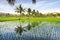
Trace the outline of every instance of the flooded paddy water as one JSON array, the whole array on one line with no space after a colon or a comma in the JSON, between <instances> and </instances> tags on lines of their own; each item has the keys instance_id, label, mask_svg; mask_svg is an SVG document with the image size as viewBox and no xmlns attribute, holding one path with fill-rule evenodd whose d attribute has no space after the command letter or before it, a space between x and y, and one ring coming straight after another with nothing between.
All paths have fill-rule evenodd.
<instances>
[{"instance_id":1,"label":"flooded paddy water","mask_svg":"<svg viewBox=\"0 0 60 40\"><path fill-rule=\"evenodd\" d=\"M8 22L0 22L0 40L60 40L60 23L56 23L46 22L15 22L12 21ZM21 27L22 27L22 28L21 29ZM23 29L23 30L22 31L22 29Z\"/></svg>"}]
</instances>

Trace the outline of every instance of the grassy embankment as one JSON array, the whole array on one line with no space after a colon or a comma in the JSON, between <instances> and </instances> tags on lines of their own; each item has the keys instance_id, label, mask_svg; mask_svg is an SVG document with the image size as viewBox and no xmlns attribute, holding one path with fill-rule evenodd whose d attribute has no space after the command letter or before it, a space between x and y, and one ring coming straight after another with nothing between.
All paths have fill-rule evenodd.
<instances>
[{"instance_id":1,"label":"grassy embankment","mask_svg":"<svg viewBox=\"0 0 60 40\"><path fill-rule=\"evenodd\" d=\"M56 22L60 23L60 18L34 18L30 17L32 18L28 18L22 17L24 18L20 18L20 19L20 21L43 21L52 22ZM19 18L15 17L0 17L0 22L7 21L18 21L19 19Z\"/></svg>"}]
</instances>

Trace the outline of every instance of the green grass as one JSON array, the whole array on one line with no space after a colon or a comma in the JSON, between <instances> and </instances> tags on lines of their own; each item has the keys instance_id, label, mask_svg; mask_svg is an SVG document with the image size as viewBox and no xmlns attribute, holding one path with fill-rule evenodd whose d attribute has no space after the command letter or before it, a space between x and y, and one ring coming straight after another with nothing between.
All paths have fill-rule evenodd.
<instances>
[{"instance_id":1,"label":"green grass","mask_svg":"<svg viewBox=\"0 0 60 40\"><path fill-rule=\"evenodd\" d=\"M47 22L55 22L60 23L60 18L21 18L21 21L36 21L34 22L39 21L37 22L41 21L42 23L42 21Z\"/></svg>"},{"instance_id":2,"label":"green grass","mask_svg":"<svg viewBox=\"0 0 60 40\"><path fill-rule=\"evenodd\" d=\"M29 17L31 18L24 17L22 18L20 18L20 22L21 21L24 21L22 22L27 21L31 21L29 22L36 21L34 22L39 21L37 22L41 21L52 22L56 22L60 23L60 18L35 18ZM19 18L15 17L0 17L0 22L7 21L18 21L19 19Z\"/></svg>"},{"instance_id":3,"label":"green grass","mask_svg":"<svg viewBox=\"0 0 60 40\"><path fill-rule=\"evenodd\" d=\"M9 21L15 21L19 19L15 17L14 17L0 17L0 22Z\"/></svg>"}]
</instances>

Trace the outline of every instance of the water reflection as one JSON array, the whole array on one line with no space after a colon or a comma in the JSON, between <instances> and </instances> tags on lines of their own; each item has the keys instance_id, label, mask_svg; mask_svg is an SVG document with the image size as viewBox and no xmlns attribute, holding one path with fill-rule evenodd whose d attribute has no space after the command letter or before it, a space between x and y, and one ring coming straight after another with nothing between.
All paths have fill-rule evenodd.
<instances>
[{"instance_id":1,"label":"water reflection","mask_svg":"<svg viewBox=\"0 0 60 40\"><path fill-rule=\"evenodd\" d=\"M38 22L34 22L30 23L30 22L26 25L28 26L22 27L21 23L20 22L20 27L18 24L16 29L15 27L15 31L18 33L20 33L20 36L24 30L26 33L28 30L32 30L31 29L39 24Z\"/></svg>"},{"instance_id":2,"label":"water reflection","mask_svg":"<svg viewBox=\"0 0 60 40\"><path fill-rule=\"evenodd\" d=\"M60 23L54 23L40 22L23 22L25 23L19 22L21 23L15 22L0 22L0 40L60 40Z\"/></svg>"},{"instance_id":3,"label":"water reflection","mask_svg":"<svg viewBox=\"0 0 60 40\"><path fill-rule=\"evenodd\" d=\"M22 27L23 26L17 26L17 28L15 28L15 31L21 35L24 30Z\"/></svg>"}]
</instances>

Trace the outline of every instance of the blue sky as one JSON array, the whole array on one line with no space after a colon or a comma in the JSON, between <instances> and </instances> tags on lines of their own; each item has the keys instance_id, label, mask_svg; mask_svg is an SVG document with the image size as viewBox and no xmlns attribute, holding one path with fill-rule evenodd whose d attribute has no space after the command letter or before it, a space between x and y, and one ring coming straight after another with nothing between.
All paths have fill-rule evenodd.
<instances>
[{"instance_id":1,"label":"blue sky","mask_svg":"<svg viewBox=\"0 0 60 40\"><path fill-rule=\"evenodd\" d=\"M59 12L60 10L60 0L37 0L37 3L36 4L32 4L32 0L17 0L19 1L16 0L16 2L14 6L9 5L7 1L5 0L0 0L0 12L5 12L12 13L16 13L14 12L15 10L14 11L15 7L19 6L21 3L24 8L29 8L38 10L43 13L50 12Z\"/></svg>"}]
</instances>

